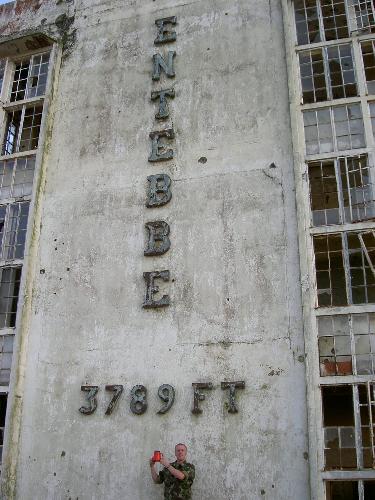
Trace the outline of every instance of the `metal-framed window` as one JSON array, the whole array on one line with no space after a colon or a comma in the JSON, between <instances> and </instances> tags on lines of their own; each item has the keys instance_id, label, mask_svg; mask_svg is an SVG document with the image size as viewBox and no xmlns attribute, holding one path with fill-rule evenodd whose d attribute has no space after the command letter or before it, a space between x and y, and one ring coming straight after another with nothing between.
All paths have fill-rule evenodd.
<instances>
[{"instance_id":1,"label":"metal-framed window","mask_svg":"<svg viewBox=\"0 0 375 500\"><path fill-rule=\"evenodd\" d=\"M14 66L13 79L11 87L10 101L12 102L16 101L44 95L45 94L50 54L47 53L30 56L15 63Z\"/></svg>"},{"instance_id":2,"label":"metal-framed window","mask_svg":"<svg viewBox=\"0 0 375 500\"><path fill-rule=\"evenodd\" d=\"M375 497L375 480L336 480L334 481L326 481L326 500L373 500Z\"/></svg>"},{"instance_id":3,"label":"metal-framed window","mask_svg":"<svg viewBox=\"0 0 375 500\"><path fill-rule=\"evenodd\" d=\"M14 335L1 335L0 338L0 386L9 386L10 378L11 365L12 361L13 351Z\"/></svg>"},{"instance_id":4,"label":"metal-framed window","mask_svg":"<svg viewBox=\"0 0 375 500\"><path fill-rule=\"evenodd\" d=\"M361 47L362 57L364 68L366 80L367 90L368 94L375 94L375 40L370 40L361 42Z\"/></svg>"},{"instance_id":5,"label":"metal-framed window","mask_svg":"<svg viewBox=\"0 0 375 500\"><path fill-rule=\"evenodd\" d=\"M17 158L12 158L0 160L0 205L2 200L8 200L12 198L17 199L26 197L30 198L32 192L35 164L35 155L30 156L24 156Z\"/></svg>"},{"instance_id":6,"label":"metal-framed window","mask_svg":"<svg viewBox=\"0 0 375 500\"><path fill-rule=\"evenodd\" d=\"M364 153L363 155L307 162L310 194L310 203L313 226L322 226L335 224L352 223L375 219L375 212L374 191L368 156Z\"/></svg>"},{"instance_id":7,"label":"metal-framed window","mask_svg":"<svg viewBox=\"0 0 375 500\"><path fill-rule=\"evenodd\" d=\"M375 8L373 0L352 0L352 5L354 9L356 24L356 29L361 30L371 28L375 26Z\"/></svg>"},{"instance_id":8,"label":"metal-framed window","mask_svg":"<svg viewBox=\"0 0 375 500\"><path fill-rule=\"evenodd\" d=\"M349 36L349 31L347 18L346 5L344 0L295 0L294 5L298 44L300 45L324 41L341 39Z\"/></svg>"},{"instance_id":9,"label":"metal-framed window","mask_svg":"<svg viewBox=\"0 0 375 500\"><path fill-rule=\"evenodd\" d=\"M298 45L302 45L342 39L349 37L352 32L365 30L371 32L375 26L375 9L373 0L294 0L294 13Z\"/></svg>"},{"instance_id":10,"label":"metal-framed window","mask_svg":"<svg viewBox=\"0 0 375 500\"><path fill-rule=\"evenodd\" d=\"M299 58L303 103L310 103L348 97L358 96L351 44L340 45L318 48L299 52Z\"/></svg>"},{"instance_id":11,"label":"metal-framed window","mask_svg":"<svg viewBox=\"0 0 375 500\"><path fill-rule=\"evenodd\" d=\"M322 307L343 306L353 304L362 304L375 303L375 236L372 231L354 232L335 233L313 236L318 306Z\"/></svg>"},{"instance_id":12,"label":"metal-framed window","mask_svg":"<svg viewBox=\"0 0 375 500\"><path fill-rule=\"evenodd\" d=\"M38 147L39 138L43 109L43 105L38 104L36 105L23 105L21 109L9 110L7 113L7 118L4 138L2 154L7 155L15 153L34 150Z\"/></svg>"},{"instance_id":13,"label":"metal-framed window","mask_svg":"<svg viewBox=\"0 0 375 500\"><path fill-rule=\"evenodd\" d=\"M27 225L29 209L29 204L28 200L23 202L18 202L5 205L0 205L0 259L4 260L21 259L24 257L24 253Z\"/></svg>"},{"instance_id":14,"label":"metal-framed window","mask_svg":"<svg viewBox=\"0 0 375 500\"><path fill-rule=\"evenodd\" d=\"M337 106L304 111L303 115L305 135L306 153L309 155L362 148L366 145L361 107L359 103L355 103Z\"/></svg>"},{"instance_id":15,"label":"metal-framed window","mask_svg":"<svg viewBox=\"0 0 375 500\"><path fill-rule=\"evenodd\" d=\"M347 314L320 316L317 318L318 326L318 342L320 369L320 377L334 376L357 375L375 375L375 313L359 313L357 314Z\"/></svg>"},{"instance_id":16,"label":"metal-framed window","mask_svg":"<svg viewBox=\"0 0 375 500\"><path fill-rule=\"evenodd\" d=\"M322 396L325 470L339 470L372 469L375 462L375 414L374 381L369 381L365 383L321 386Z\"/></svg>"},{"instance_id":17,"label":"metal-framed window","mask_svg":"<svg viewBox=\"0 0 375 500\"><path fill-rule=\"evenodd\" d=\"M5 421L7 405L7 394L5 393L0 393L0 465L1 467L4 437Z\"/></svg>"},{"instance_id":18,"label":"metal-framed window","mask_svg":"<svg viewBox=\"0 0 375 500\"><path fill-rule=\"evenodd\" d=\"M21 266L0 267L0 328L14 328L16 320L17 309L20 285L21 277Z\"/></svg>"},{"instance_id":19,"label":"metal-framed window","mask_svg":"<svg viewBox=\"0 0 375 500\"><path fill-rule=\"evenodd\" d=\"M368 96L375 93L375 37L372 33L374 3L361 0L294 0L284 3L287 50L293 52L289 73L292 107L293 142L296 153L296 179L303 283L315 282L316 286L302 287L304 301L312 306L306 308L305 335L307 354L313 362L307 367L309 415L317 431L310 434L312 491L317 497L329 500L372 500L375 496L374 448L368 414L374 407L364 395L374 396L375 364L375 234L374 180L373 165L375 140L371 128L371 118L375 129L375 99ZM340 405L334 391L344 392ZM295 21L295 33L287 28ZM321 389L321 407L316 406L319 395ZM306 229L311 237L306 239ZM303 125L305 134L300 133Z\"/></svg>"}]
</instances>

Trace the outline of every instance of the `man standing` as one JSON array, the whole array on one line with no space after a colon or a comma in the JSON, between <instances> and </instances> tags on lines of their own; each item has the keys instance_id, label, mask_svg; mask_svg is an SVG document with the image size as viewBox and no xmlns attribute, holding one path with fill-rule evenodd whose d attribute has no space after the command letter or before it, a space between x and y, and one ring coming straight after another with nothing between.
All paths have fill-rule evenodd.
<instances>
[{"instance_id":1,"label":"man standing","mask_svg":"<svg viewBox=\"0 0 375 500\"><path fill-rule=\"evenodd\" d=\"M186 462L187 448L185 444L179 443L175 447L176 462L170 463L162 454L160 462L165 468L158 473L155 468L155 463L151 458L150 461L151 473L153 481L157 484L160 484L164 482L164 500L189 500L192 498L191 493L191 487L195 477L195 469L194 465Z\"/></svg>"}]
</instances>

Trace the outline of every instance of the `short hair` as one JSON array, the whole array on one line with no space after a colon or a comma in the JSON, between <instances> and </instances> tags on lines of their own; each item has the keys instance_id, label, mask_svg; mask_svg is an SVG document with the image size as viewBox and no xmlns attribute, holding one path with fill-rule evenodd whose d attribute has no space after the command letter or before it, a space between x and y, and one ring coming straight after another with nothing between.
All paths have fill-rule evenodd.
<instances>
[{"instance_id":1,"label":"short hair","mask_svg":"<svg viewBox=\"0 0 375 500\"><path fill-rule=\"evenodd\" d=\"M184 446L187 452L187 446L183 443L178 443L175 445L175 449L177 446Z\"/></svg>"}]
</instances>

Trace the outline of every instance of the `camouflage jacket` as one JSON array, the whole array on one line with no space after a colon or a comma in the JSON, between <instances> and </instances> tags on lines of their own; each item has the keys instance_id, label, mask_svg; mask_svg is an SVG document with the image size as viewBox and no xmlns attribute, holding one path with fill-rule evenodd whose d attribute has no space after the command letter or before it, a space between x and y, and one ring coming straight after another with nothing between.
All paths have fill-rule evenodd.
<instances>
[{"instance_id":1,"label":"camouflage jacket","mask_svg":"<svg viewBox=\"0 0 375 500\"><path fill-rule=\"evenodd\" d=\"M180 480L176 478L165 468L159 472L159 482L164 484L164 500L189 500L192 498L191 493L191 487L195 477L195 469L194 465L186 462L179 464L176 461L170 464L176 469L183 472L185 476L185 480Z\"/></svg>"}]
</instances>

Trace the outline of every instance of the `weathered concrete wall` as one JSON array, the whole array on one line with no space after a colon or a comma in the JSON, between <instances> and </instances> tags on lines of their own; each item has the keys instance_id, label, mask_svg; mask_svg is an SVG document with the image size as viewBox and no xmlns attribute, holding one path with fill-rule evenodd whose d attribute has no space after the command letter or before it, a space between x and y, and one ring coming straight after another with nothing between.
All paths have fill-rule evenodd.
<instances>
[{"instance_id":1,"label":"weathered concrete wall","mask_svg":"<svg viewBox=\"0 0 375 500\"><path fill-rule=\"evenodd\" d=\"M57 33L53 23L59 15L74 16L69 44L61 66L43 206L42 225L29 338L17 479L17 499L143 500L162 497L162 488L152 484L147 457L157 448L172 456L175 442L185 442L197 471L193 497L198 500L309 499L306 432L305 381L293 172L281 8L279 0L198 1L152 0L100 1L82 0L75 2L44 2L36 12L26 8L0 29L5 34L38 24ZM155 165L146 161L150 150L149 132L166 126L155 122L156 104L150 101L150 90L173 86L177 97L169 102L175 135L176 159ZM172 281L166 286L172 304L163 310L144 310L141 306L144 294L143 272L169 268ZM171 249L162 257L143 257L146 220L165 219L171 227ZM145 208L147 175L164 172L172 178L173 201L157 210ZM151 82L152 54L176 49L174 83L163 75L160 83ZM155 48L155 19L177 15L177 42ZM238 393L239 414L229 414L225 405L229 394L219 388L222 380L245 380L246 388ZM132 414L129 407L131 386L144 383L148 390L148 411L139 417ZM98 410L89 417L77 412L84 401L81 384L99 385ZM158 415L157 387L166 382L176 387L176 402L166 415ZM192 382L211 381L215 387L201 404L203 414L192 416ZM106 384L124 384L124 393L113 415L103 416L110 395L103 390Z\"/></svg>"}]
</instances>

